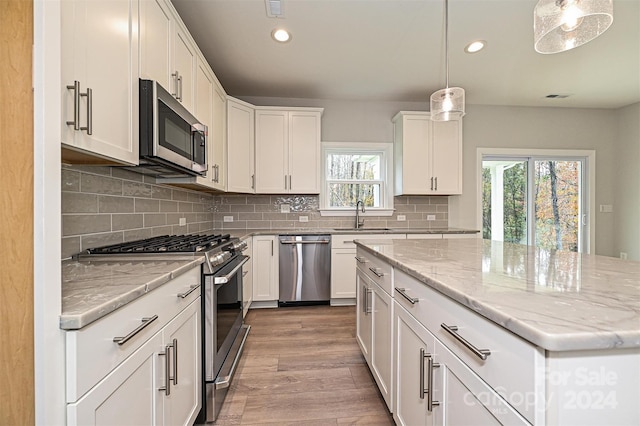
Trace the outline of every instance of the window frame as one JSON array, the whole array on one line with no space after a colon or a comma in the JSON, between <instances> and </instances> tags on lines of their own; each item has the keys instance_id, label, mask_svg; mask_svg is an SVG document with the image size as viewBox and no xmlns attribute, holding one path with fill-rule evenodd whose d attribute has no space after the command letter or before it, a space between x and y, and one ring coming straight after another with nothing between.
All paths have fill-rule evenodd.
<instances>
[{"instance_id":1,"label":"window frame","mask_svg":"<svg viewBox=\"0 0 640 426\"><path fill-rule=\"evenodd\" d=\"M365 213L360 213L361 216L392 216L394 211L393 200L393 143L338 142L322 142L321 169L321 191L319 197L319 209L321 216L355 216L355 207L342 207L338 208L328 206L328 188L329 182L327 179L327 156L330 154L344 154L365 155L380 154L380 180L370 181L371 183L380 183L381 200L381 207L366 207Z\"/></svg>"}]
</instances>

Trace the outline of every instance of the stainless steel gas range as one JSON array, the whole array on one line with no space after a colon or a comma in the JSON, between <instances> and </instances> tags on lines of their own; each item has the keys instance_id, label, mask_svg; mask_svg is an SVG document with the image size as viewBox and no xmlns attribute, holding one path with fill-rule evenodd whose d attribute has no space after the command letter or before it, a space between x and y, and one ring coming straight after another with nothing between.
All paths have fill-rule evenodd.
<instances>
[{"instance_id":1,"label":"stainless steel gas range","mask_svg":"<svg viewBox=\"0 0 640 426\"><path fill-rule=\"evenodd\" d=\"M250 258L242 253L247 247L246 243L228 234L207 234L205 235L167 235L91 249L77 255L78 259L92 260L117 258L129 260L157 258L181 258L190 259L197 256L203 256L201 288L202 316L202 344L203 372L202 383L203 405L197 423L211 422L215 421L225 398L243 350L250 326L243 324L242 305L242 267Z\"/></svg>"}]
</instances>

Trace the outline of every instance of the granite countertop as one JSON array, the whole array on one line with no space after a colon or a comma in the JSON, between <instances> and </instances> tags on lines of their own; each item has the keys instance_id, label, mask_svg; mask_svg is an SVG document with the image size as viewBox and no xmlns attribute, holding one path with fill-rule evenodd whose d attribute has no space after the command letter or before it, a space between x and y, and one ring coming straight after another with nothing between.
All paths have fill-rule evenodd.
<instances>
[{"instance_id":1,"label":"granite countertop","mask_svg":"<svg viewBox=\"0 0 640 426\"><path fill-rule=\"evenodd\" d=\"M615 258L562 251L550 251L529 246L478 239L446 239L442 240L387 240L355 242L360 246L431 287L534 344L549 351L559 351L640 347L640 262L626 261Z\"/></svg>"},{"instance_id":2,"label":"granite countertop","mask_svg":"<svg viewBox=\"0 0 640 426\"><path fill-rule=\"evenodd\" d=\"M290 228L276 229L233 229L218 231L215 232L229 233L242 239L257 235L315 235L324 234L339 235L352 234L356 235L395 234L479 234L478 230L458 228L367 228L366 226L357 230L353 228L302 228L294 229Z\"/></svg>"},{"instance_id":3,"label":"granite countertop","mask_svg":"<svg viewBox=\"0 0 640 426\"><path fill-rule=\"evenodd\" d=\"M191 257L186 259L120 261L84 261L66 260L62 262L62 312L60 316L60 328L67 330L79 329L97 320L186 272L203 263L203 257Z\"/></svg>"}]
</instances>

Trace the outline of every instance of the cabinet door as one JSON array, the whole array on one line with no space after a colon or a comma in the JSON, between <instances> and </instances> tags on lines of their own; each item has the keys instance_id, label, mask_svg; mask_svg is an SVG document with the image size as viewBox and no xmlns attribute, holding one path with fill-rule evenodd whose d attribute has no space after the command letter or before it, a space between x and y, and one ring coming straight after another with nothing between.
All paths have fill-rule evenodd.
<instances>
[{"instance_id":1,"label":"cabinet door","mask_svg":"<svg viewBox=\"0 0 640 426\"><path fill-rule=\"evenodd\" d=\"M196 47L193 45L187 32L177 21L174 25L174 47L173 52L174 66L173 73L177 73L177 78L174 78L174 83L173 92L178 100L190 111L193 111L194 103L194 98L196 51Z\"/></svg>"},{"instance_id":2,"label":"cabinet door","mask_svg":"<svg viewBox=\"0 0 640 426\"><path fill-rule=\"evenodd\" d=\"M161 361L157 355L162 345L162 333L158 332L97 385L76 402L67 405L67 425L102 425L106 426L119 425L150 425L162 423L161 413L163 405L162 391L158 390L164 383L163 379L159 380L155 376Z\"/></svg>"},{"instance_id":3,"label":"cabinet door","mask_svg":"<svg viewBox=\"0 0 640 426\"><path fill-rule=\"evenodd\" d=\"M396 144L400 144L396 149L396 179L398 179L397 194L426 194L430 193L430 181L431 175L429 143L431 131L431 120L426 116L415 116L409 115L401 118L401 133L396 135Z\"/></svg>"},{"instance_id":4,"label":"cabinet door","mask_svg":"<svg viewBox=\"0 0 640 426\"><path fill-rule=\"evenodd\" d=\"M167 90L171 90L169 77L171 73L171 63L170 48L172 41L172 19L170 11L163 0L142 0L140 3L140 72L141 78L153 80L157 81L161 86Z\"/></svg>"},{"instance_id":5,"label":"cabinet door","mask_svg":"<svg viewBox=\"0 0 640 426\"><path fill-rule=\"evenodd\" d=\"M246 316L249 308L253 300L253 255L252 251L253 249L252 238L249 238L246 240L247 244L247 248L246 252L250 258L247 262L243 267L243 316Z\"/></svg>"},{"instance_id":6,"label":"cabinet door","mask_svg":"<svg viewBox=\"0 0 640 426\"><path fill-rule=\"evenodd\" d=\"M78 148L128 164L138 164L138 77L138 0L124 1L78 1L62 2L62 46L63 126L62 142ZM79 98L79 126L87 129L76 130L65 123L74 119L74 90L66 89L77 81L81 84L79 92L86 95Z\"/></svg>"},{"instance_id":7,"label":"cabinet door","mask_svg":"<svg viewBox=\"0 0 640 426\"><path fill-rule=\"evenodd\" d=\"M371 356L371 340L372 328L371 305L371 285L368 278L364 272L357 268L356 275L357 307L356 308L356 339L368 364L370 364Z\"/></svg>"},{"instance_id":8,"label":"cabinet door","mask_svg":"<svg viewBox=\"0 0 640 426\"><path fill-rule=\"evenodd\" d=\"M395 302L394 311L394 350L395 358L394 381L395 385L394 398L394 419L398 425L433 425L435 420L433 413L427 410L427 402L428 394L423 391L429 385L425 383L425 375L426 363L423 357L423 353L433 353L435 349L435 338L401 306ZM470 424L482 424L476 422Z\"/></svg>"},{"instance_id":9,"label":"cabinet door","mask_svg":"<svg viewBox=\"0 0 640 426\"><path fill-rule=\"evenodd\" d=\"M331 249L331 299L350 298L352 299L356 297L356 263L355 259L356 249Z\"/></svg>"},{"instance_id":10,"label":"cabinet door","mask_svg":"<svg viewBox=\"0 0 640 426\"><path fill-rule=\"evenodd\" d=\"M276 194L289 192L289 172L287 166L289 129L288 122L288 115L287 111L257 110L255 118L256 122L255 158L256 162L255 171L256 175L256 193L267 193Z\"/></svg>"},{"instance_id":11,"label":"cabinet door","mask_svg":"<svg viewBox=\"0 0 640 426\"><path fill-rule=\"evenodd\" d=\"M288 161L289 179L289 192L297 194L318 194L320 191L320 156L321 114L316 112L293 111L289 113L289 157L284 161Z\"/></svg>"},{"instance_id":12,"label":"cabinet door","mask_svg":"<svg viewBox=\"0 0 640 426\"><path fill-rule=\"evenodd\" d=\"M227 152L228 156L227 165L227 189L229 192L254 193L254 109L238 102L232 99L227 99Z\"/></svg>"},{"instance_id":13,"label":"cabinet door","mask_svg":"<svg viewBox=\"0 0 640 426\"><path fill-rule=\"evenodd\" d=\"M209 129L209 143L211 179L214 187L219 190L226 190L227 162L227 113L226 94L221 86L214 79L213 106L213 117L212 128Z\"/></svg>"},{"instance_id":14,"label":"cabinet door","mask_svg":"<svg viewBox=\"0 0 640 426\"><path fill-rule=\"evenodd\" d=\"M277 237L267 236L257 236L253 238L253 252L254 256L253 263L253 301L277 301L279 297L278 244Z\"/></svg>"},{"instance_id":15,"label":"cabinet door","mask_svg":"<svg viewBox=\"0 0 640 426\"><path fill-rule=\"evenodd\" d=\"M431 151L432 175L434 178L434 193L443 194L462 194L462 152L461 121L455 120L456 121L436 122L432 122L432 136Z\"/></svg>"},{"instance_id":16,"label":"cabinet door","mask_svg":"<svg viewBox=\"0 0 640 426\"><path fill-rule=\"evenodd\" d=\"M392 360L393 354L392 343L393 300L390 295L376 285L371 285L371 299L372 323L371 340L371 370L382 395L390 411L393 411L392 406Z\"/></svg>"},{"instance_id":17,"label":"cabinet door","mask_svg":"<svg viewBox=\"0 0 640 426\"><path fill-rule=\"evenodd\" d=\"M196 67L196 80L195 103L194 115L199 121L207 126L207 169L206 181L208 183L214 180L216 172L212 164L211 145L212 126L213 116L214 77L207 63L198 55Z\"/></svg>"},{"instance_id":18,"label":"cabinet door","mask_svg":"<svg viewBox=\"0 0 640 426\"><path fill-rule=\"evenodd\" d=\"M169 346L169 359L166 354L160 362L169 362L169 370L173 374L169 394L162 393L165 399L163 416L164 424L169 425L192 425L201 407L201 364L200 297L194 301L170 322L164 329L163 333L165 349Z\"/></svg>"}]
</instances>

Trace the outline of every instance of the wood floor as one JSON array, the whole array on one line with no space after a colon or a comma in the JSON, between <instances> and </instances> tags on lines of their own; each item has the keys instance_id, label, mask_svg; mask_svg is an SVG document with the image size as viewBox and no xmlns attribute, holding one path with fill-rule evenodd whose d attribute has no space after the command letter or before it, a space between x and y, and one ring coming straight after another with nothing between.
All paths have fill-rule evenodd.
<instances>
[{"instance_id":1,"label":"wood floor","mask_svg":"<svg viewBox=\"0 0 640 426\"><path fill-rule=\"evenodd\" d=\"M393 421L371 375L355 339L355 307L312 306L251 310L244 321L252 326L242 359L233 384L215 425L262 425L266 424L293 425L394 425Z\"/></svg>"}]
</instances>

